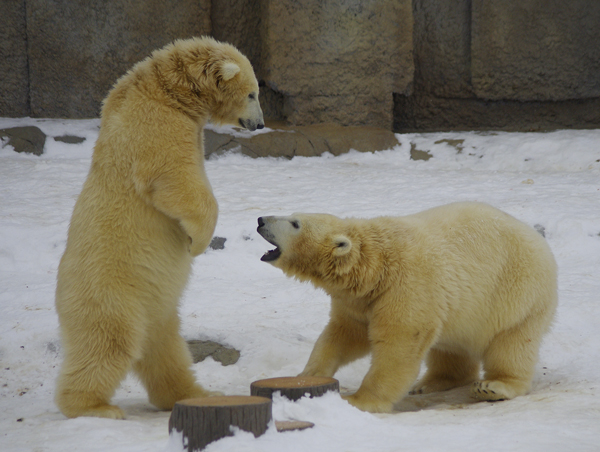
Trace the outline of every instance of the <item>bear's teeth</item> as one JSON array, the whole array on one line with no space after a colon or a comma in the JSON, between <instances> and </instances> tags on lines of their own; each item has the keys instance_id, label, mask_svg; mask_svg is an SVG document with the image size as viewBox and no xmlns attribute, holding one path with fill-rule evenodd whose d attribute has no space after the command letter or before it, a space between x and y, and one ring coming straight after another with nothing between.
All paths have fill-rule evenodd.
<instances>
[{"instance_id":1,"label":"bear's teeth","mask_svg":"<svg viewBox=\"0 0 600 452\"><path fill-rule=\"evenodd\" d=\"M268 251L261 257L261 260L267 262L275 260L281 255L279 248L276 248L276 249Z\"/></svg>"}]
</instances>

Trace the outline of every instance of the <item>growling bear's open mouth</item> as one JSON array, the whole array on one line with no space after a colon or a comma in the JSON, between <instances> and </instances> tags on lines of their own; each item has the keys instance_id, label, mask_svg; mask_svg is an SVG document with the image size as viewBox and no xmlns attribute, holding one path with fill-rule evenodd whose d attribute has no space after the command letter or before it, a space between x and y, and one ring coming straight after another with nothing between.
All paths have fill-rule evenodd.
<instances>
[{"instance_id":1,"label":"growling bear's open mouth","mask_svg":"<svg viewBox=\"0 0 600 452\"><path fill-rule=\"evenodd\" d=\"M257 232L267 241L276 247L275 249L268 251L261 257L261 261L268 262L273 261L279 258L281 254L281 252L271 233L265 228L265 223L261 216L258 220L258 225Z\"/></svg>"},{"instance_id":2,"label":"growling bear's open mouth","mask_svg":"<svg viewBox=\"0 0 600 452\"><path fill-rule=\"evenodd\" d=\"M278 248L268 251L261 257L261 261L268 262L273 261L279 258L281 254L281 252L279 248Z\"/></svg>"}]
</instances>

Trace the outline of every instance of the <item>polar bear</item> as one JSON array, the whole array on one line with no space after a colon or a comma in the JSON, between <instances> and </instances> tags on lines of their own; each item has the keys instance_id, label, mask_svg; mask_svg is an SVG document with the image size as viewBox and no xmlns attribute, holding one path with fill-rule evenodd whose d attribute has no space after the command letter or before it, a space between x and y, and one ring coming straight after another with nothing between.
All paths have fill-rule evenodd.
<instances>
[{"instance_id":1,"label":"polar bear","mask_svg":"<svg viewBox=\"0 0 600 452\"><path fill-rule=\"evenodd\" d=\"M176 41L136 65L118 81L103 104L100 129L87 179L74 208L66 248L58 269L56 298L64 355L64 360L57 384L56 404L67 417L88 416L124 418L121 408L109 404L116 387L131 369L137 374L148 393L150 402L160 409L170 410L177 400L209 394L196 381L191 369L192 359L186 343L179 333L178 301L189 277L193 258L205 250L211 239L217 219L218 206L205 172L202 130L207 120L238 125L250 130L265 127L258 99L258 84L249 61L232 46L205 37Z\"/></svg>"},{"instance_id":2,"label":"polar bear","mask_svg":"<svg viewBox=\"0 0 600 452\"><path fill-rule=\"evenodd\" d=\"M542 337L551 324L557 305L557 268L552 252L542 236L529 226L485 203L451 203L410 216L367 219L341 219L327 214L295 214L284 217L260 217L258 232L277 248L264 254L262 260L280 268L285 274L324 289L331 297L330 320L317 341L302 376L333 376L339 367L371 353L371 366L359 389L346 399L354 406L369 412L390 412L395 402L408 393L419 374L422 361L426 359L427 371L411 391L417 393L428 393L471 384L471 395L480 400L502 400L525 394L530 388ZM480 380L480 363L485 375Z\"/></svg>"}]
</instances>

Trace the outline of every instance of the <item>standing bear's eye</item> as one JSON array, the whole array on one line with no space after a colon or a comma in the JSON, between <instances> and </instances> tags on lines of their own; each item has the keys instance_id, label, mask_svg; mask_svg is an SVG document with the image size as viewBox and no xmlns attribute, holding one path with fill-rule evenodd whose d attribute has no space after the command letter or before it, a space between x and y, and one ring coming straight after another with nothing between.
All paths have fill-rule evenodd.
<instances>
[{"instance_id":1,"label":"standing bear's eye","mask_svg":"<svg viewBox=\"0 0 600 452\"><path fill-rule=\"evenodd\" d=\"M295 221L291 221L291 225L296 229L299 229L300 227L300 225L298 221L294 220Z\"/></svg>"},{"instance_id":2,"label":"standing bear's eye","mask_svg":"<svg viewBox=\"0 0 600 452\"><path fill-rule=\"evenodd\" d=\"M254 100L256 97L254 93L250 93L248 96L248 97L250 100Z\"/></svg>"}]
</instances>

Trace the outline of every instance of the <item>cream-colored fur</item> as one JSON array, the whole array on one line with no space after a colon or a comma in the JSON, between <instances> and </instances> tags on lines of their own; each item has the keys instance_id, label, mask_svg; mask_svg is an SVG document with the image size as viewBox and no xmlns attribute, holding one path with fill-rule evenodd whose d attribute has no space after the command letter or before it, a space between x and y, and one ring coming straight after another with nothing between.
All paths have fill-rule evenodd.
<instances>
[{"instance_id":1,"label":"cream-colored fur","mask_svg":"<svg viewBox=\"0 0 600 452\"><path fill-rule=\"evenodd\" d=\"M482 400L509 399L526 393L530 388L541 340L552 321L557 303L557 266L545 239L532 228L493 207L479 203L454 203L404 217L383 217L371 219L344 219L322 214L297 214L287 217L264 217L259 219L259 233L278 248L265 254L262 259L283 270L286 274L324 289L331 297L330 320L317 342L302 375L333 376L340 367L371 352L371 366L358 391L347 398L351 404L365 411L386 412L413 387L414 393L428 393L471 384L471 395ZM424 358L428 366L424 377L413 386ZM480 363L485 374L480 380Z\"/></svg>"},{"instance_id":2,"label":"cream-colored fur","mask_svg":"<svg viewBox=\"0 0 600 452\"><path fill-rule=\"evenodd\" d=\"M119 80L103 104L101 126L89 174L74 209L65 252L59 265L56 301L65 360L57 384L56 404L67 417L88 416L124 418L121 408L109 404L116 387L131 369L135 372L147 390L151 403L161 409L170 410L177 400L209 394L196 381L190 367L192 362L187 345L179 333L178 303L188 279L193 258L205 250L214 232L218 208L205 172L202 129L207 120L238 124L253 130L264 126L258 99L258 85L249 61L233 47L206 37L176 42L154 53Z\"/></svg>"}]
</instances>

